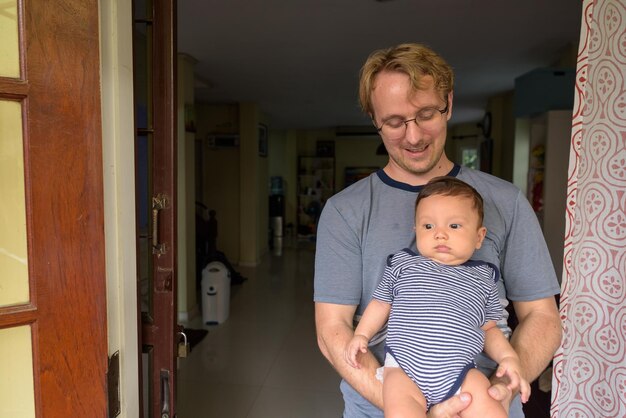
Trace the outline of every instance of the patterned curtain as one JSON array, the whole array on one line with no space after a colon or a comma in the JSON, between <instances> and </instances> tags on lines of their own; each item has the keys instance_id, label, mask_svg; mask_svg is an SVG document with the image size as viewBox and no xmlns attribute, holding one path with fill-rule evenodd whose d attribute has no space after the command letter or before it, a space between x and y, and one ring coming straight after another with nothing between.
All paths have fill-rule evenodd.
<instances>
[{"instance_id":1,"label":"patterned curtain","mask_svg":"<svg viewBox=\"0 0 626 418\"><path fill-rule=\"evenodd\" d=\"M551 417L626 417L626 237L626 0L584 0L581 34L578 59L575 103L569 169L564 271L560 309L564 333L561 345L554 358Z\"/></svg>"}]
</instances>

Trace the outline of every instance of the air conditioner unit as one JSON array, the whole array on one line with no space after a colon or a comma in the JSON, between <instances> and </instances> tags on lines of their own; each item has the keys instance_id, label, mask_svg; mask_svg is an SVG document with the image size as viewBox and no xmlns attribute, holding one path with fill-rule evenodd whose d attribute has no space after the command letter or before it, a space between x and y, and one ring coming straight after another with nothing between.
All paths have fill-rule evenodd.
<instances>
[{"instance_id":1,"label":"air conditioner unit","mask_svg":"<svg viewBox=\"0 0 626 418\"><path fill-rule=\"evenodd\" d=\"M568 110L573 109L574 104L575 78L575 69L571 68L539 68L515 78L514 107L514 112L516 117L527 117L543 113L552 110Z\"/></svg>"},{"instance_id":2,"label":"air conditioner unit","mask_svg":"<svg viewBox=\"0 0 626 418\"><path fill-rule=\"evenodd\" d=\"M361 137L374 136L378 137L378 133L374 126L370 125L364 126L337 126L335 130L335 135L338 137Z\"/></svg>"},{"instance_id":3,"label":"air conditioner unit","mask_svg":"<svg viewBox=\"0 0 626 418\"><path fill-rule=\"evenodd\" d=\"M232 148L239 147L239 134L212 134L207 137L207 143L210 148Z\"/></svg>"}]
</instances>

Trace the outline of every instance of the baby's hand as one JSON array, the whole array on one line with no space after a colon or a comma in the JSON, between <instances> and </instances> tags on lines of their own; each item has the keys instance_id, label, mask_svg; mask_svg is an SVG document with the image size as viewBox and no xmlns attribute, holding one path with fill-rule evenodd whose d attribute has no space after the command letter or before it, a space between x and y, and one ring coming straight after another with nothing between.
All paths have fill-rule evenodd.
<instances>
[{"instance_id":1,"label":"baby's hand","mask_svg":"<svg viewBox=\"0 0 626 418\"><path fill-rule=\"evenodd\" d=\"M501 361L496 372L496 377L501 377L506 376L509 380L507 388L514 392L519 389L522 403L526 403L529 399L531 390L529 382L523 378L520 372L521 369L520 364L518 359L514 357L504 357Z\"/></svg>"},{"instance_id":2,"label":"baby's hand","mask_svg":"<svg viewBox=\"0 0 626 418\"><path fill-rule=\"evenodd\" d=\"M365 336L361 335L355 335L348 344L344 352L344 357L346 362L351 366L355 368L360 368L360 364L357 359L359 353L366 353L368 345L368 340Z\"/></svg>"}]
</instances>

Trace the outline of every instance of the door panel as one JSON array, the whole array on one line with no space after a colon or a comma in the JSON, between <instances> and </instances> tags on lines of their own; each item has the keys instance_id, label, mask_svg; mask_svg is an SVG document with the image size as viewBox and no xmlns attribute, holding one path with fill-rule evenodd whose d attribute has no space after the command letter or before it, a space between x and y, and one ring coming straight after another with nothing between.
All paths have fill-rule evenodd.
<instances>
[{"instance_id":1,"label":"door panel","mask_svg":"<svg viewBox=\"0 0 626 418\"><path fill-rule=\"evenodd\" d=\"M35 417L34 390L32 359L32 339L30 326L25 325L10 328L0 329L0 370L4 371L11 376L11 385L4 387L0 396L0 416Z\"/></svg>"},{"instance_id":2,"label":"door panel","mask_svg":"<svg viewBox=\"0 0 626 418\"><path fill-rule=\"evenodd\" d=\"M3 188L13 187L15 203L22 201L24 218L13 212L0 235L12 228L19 246L1 254L5 266L17 261L22 267L0 271L1 281L22 282L20 290L14 290L0 309L0 331L2 335L2 349L18 351L13 355L30 358L32 372L28 380L28 368L20 370L32 397L35 417L106 417L106 387L107 347L103 213L102 149L100 105L98 2L94 0L66 0L62 7L46 0L19 0L15 3L3 1L0 21L3 49L5 44L5 30L18 31L19 47L9 55L19 57L19 63L0 73L0 101L18 103L20 111L0 109L1 116L11 119L12 126L22 126L23 155L11 154L0 165L10 164L17 172L22 157L23 173L6 174L14 183L2 183ZM15 377L4 366L0 370L0 380L15 382ZM4 151L10 135L15 142L16 136L2 130L0 142ZM5 26L6 17L14 16L17 24ZM32 411L20 416L33 416Z\"/></svg>"},{"instance_id":3,"label":"door panel","mask_svg":"<svg viewBox=\"0 0 626 418\"><path fill-rule=\"evenodd\" d=\"M177 331L176 316L176 256L175 125L175 71L174 66L175 46L174 39L175 5L172 0L136 0L133 5L134 17L134 51L135 119L137 131L135 142L137 221L138 274L142 327L140 339L142 348L142 369L143 417L175 417L175 387Z\"/></svg>"},{"instance_id":4,"label":"door panel","mask_svg":"<svg viewBox=\"0 0 626 418\"><path fill-rule=\"evenodd\" d=\"M0 206L0 259L0 307L28 303L29 299L28 265L25 196L22 115L22 104L17 101L0 99L0 170L0 194L3 202Z\"/></svg>"}]
</instances>

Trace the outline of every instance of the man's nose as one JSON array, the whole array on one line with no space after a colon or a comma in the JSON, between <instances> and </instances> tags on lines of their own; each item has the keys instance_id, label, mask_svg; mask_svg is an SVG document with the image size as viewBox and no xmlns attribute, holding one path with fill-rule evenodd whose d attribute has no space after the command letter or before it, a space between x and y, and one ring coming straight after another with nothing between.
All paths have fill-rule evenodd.
<instances>
[{"instance_id":1,"label":"man's nose","mask_svg":"<svg viewBox=\"0 0 626 418\"><path fill-rule=\"evenodd\" d=\"M409 143L413 144L417 144L421 139L422 131L417 122L415 118L404 122L406 126L405 138Z\"/></svg>"}]
</instances>

